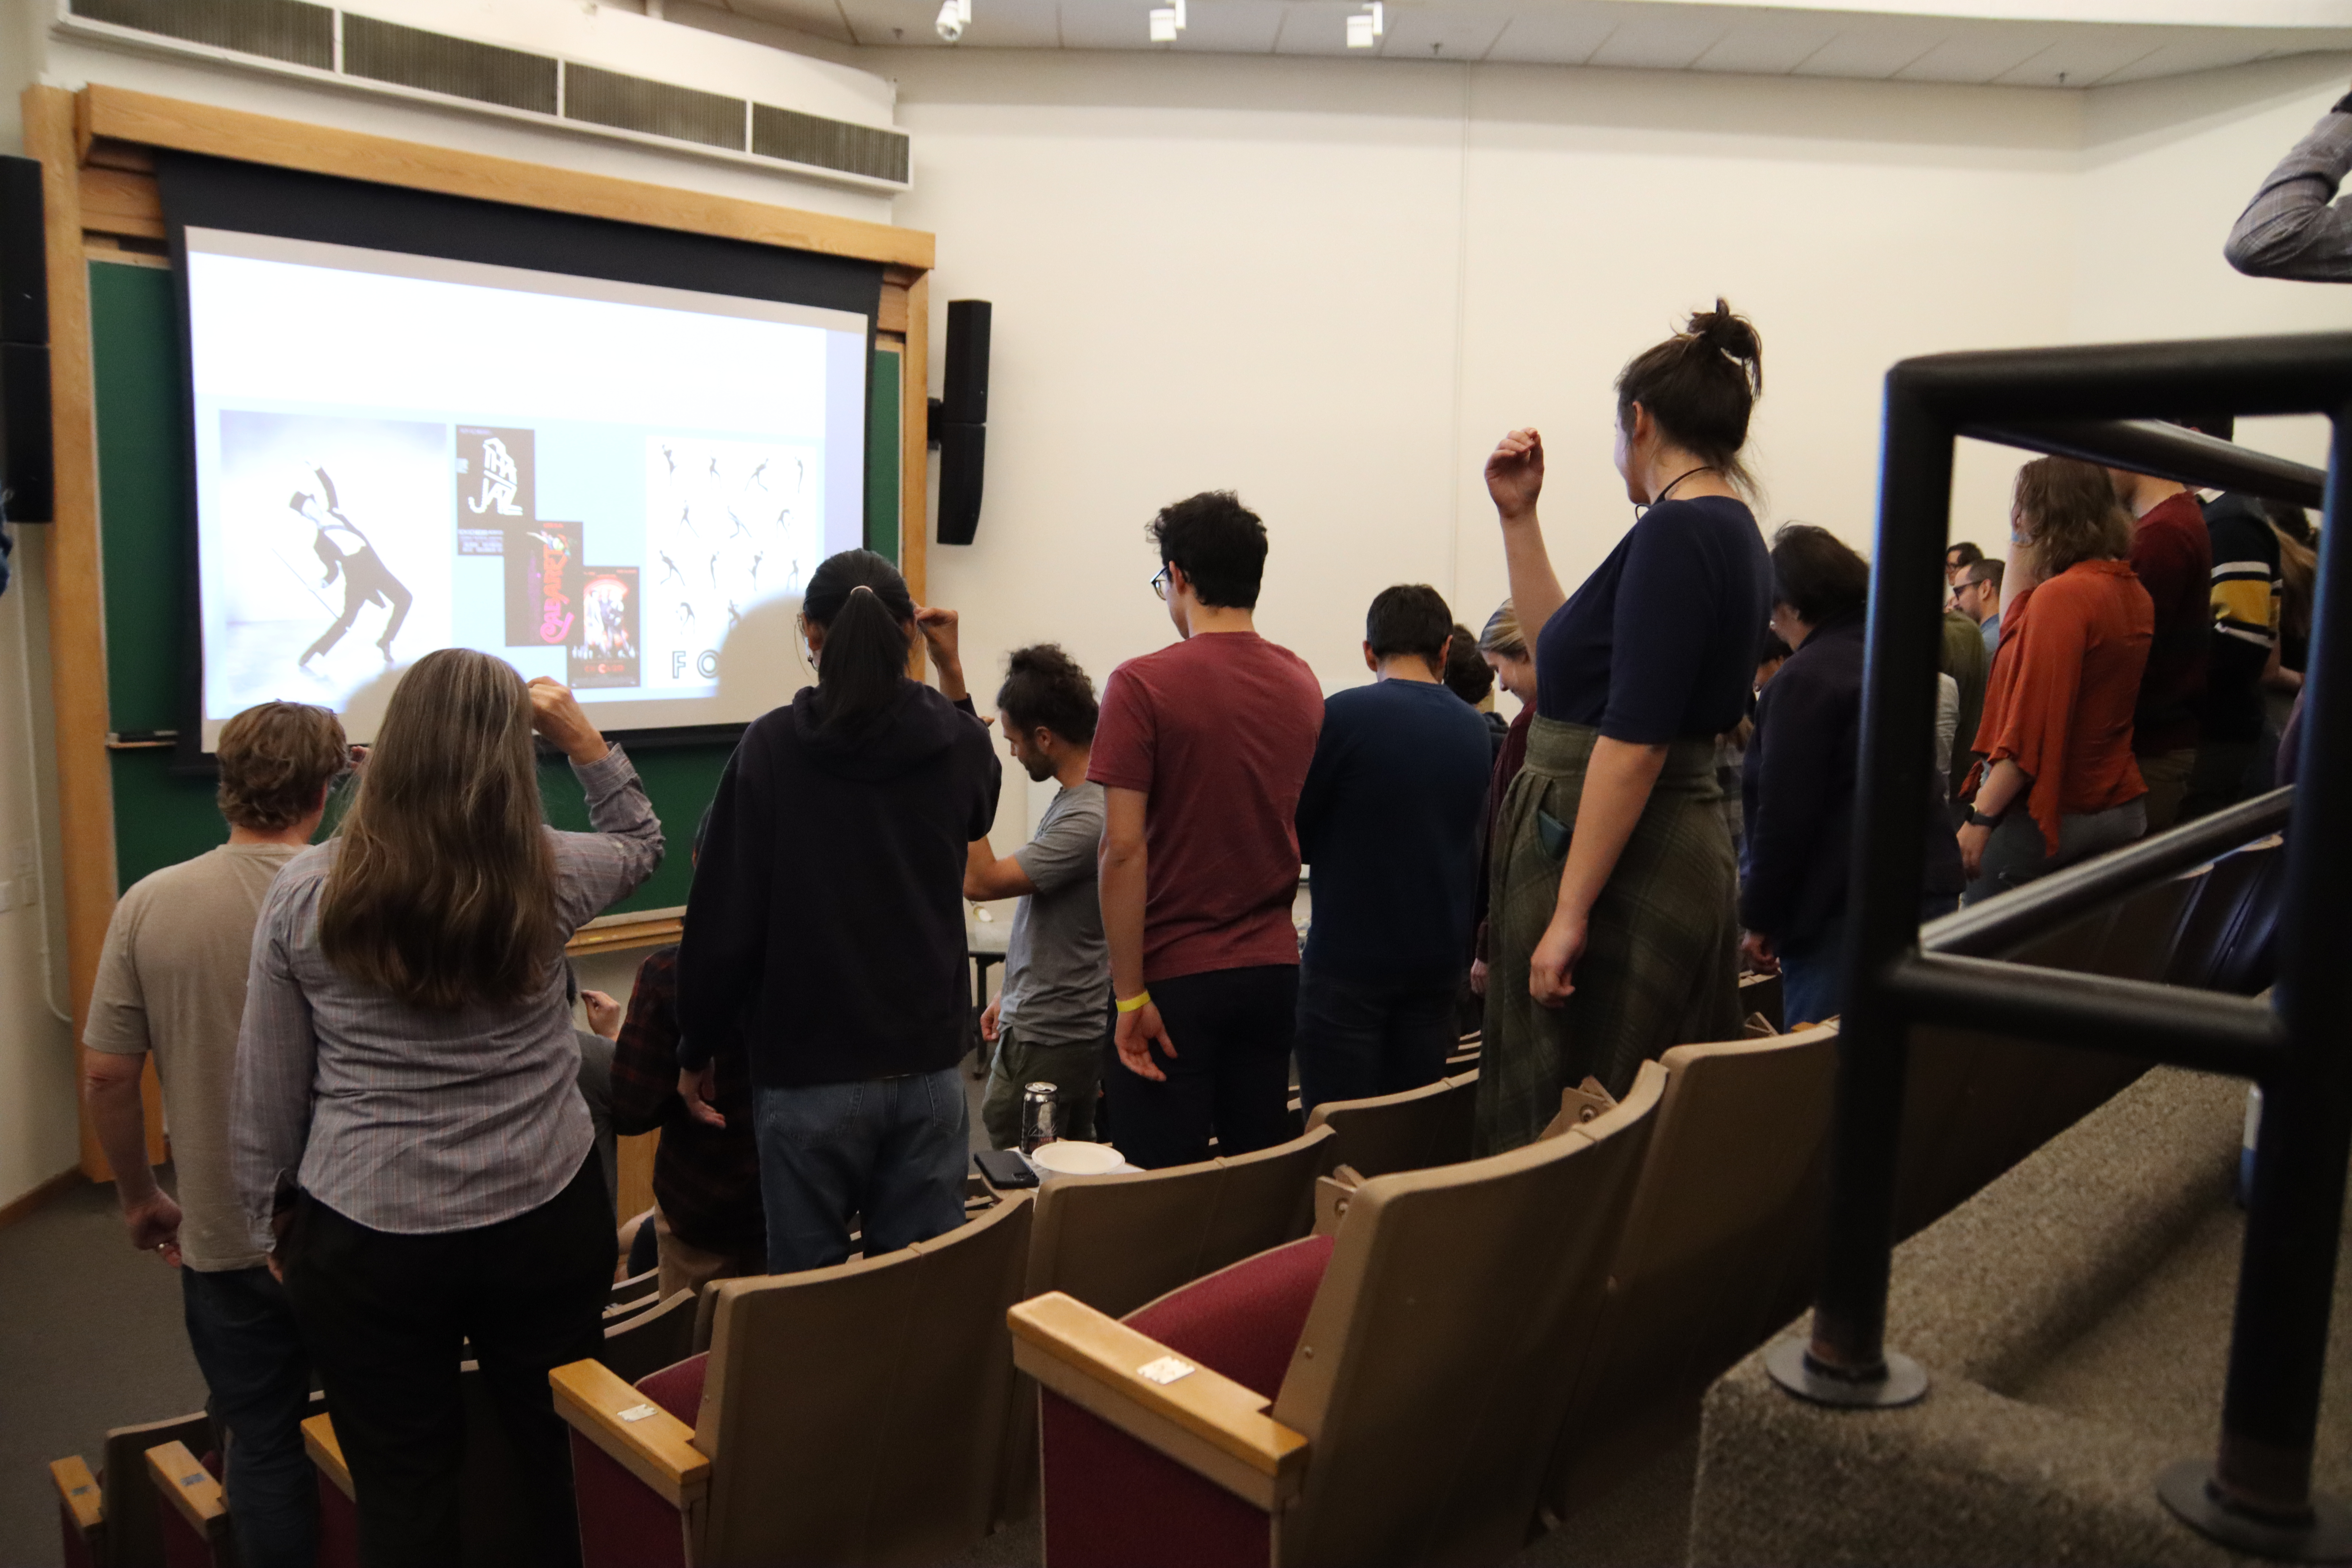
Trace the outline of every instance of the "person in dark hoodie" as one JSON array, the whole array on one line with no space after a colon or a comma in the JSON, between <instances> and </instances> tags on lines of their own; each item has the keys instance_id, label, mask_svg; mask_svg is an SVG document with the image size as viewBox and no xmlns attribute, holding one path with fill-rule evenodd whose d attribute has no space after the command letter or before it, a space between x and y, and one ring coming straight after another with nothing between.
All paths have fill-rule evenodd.
<instances>
[{"instance_id":1,"label":"person in dark hoodie","mask_svg":"<svg viewBox=\"0 0 2352 1568\"><path fill-rule=\"evenodd\" d=\"M1791 1026L1838 1017L1843 1008L1843 943L1859 755L1869 565L1859 554L1818 525L1790 523L1778 530L1770 552L1773 584L1772 629L1793 651L1759 696L1743 774L1744 837L1739 902L1744 953L1754 967L1781 973L1784 1017ZM1945 776L1932 768L1923 920L1952 911L1963 883Z\"/></svg>"},{"instance_id":2,"label":"person in dark hoodie","mask_svg":"<svg viewBox=\"0 0 2352 1568\"><path fill-rule=\"evenodd\" d=\"M967 988L961 889L970 841L985 837L995 816L1002 766L963 688L954 612L915 607L900 574L878 554L858 549L829 556L808 580L801 620L818 682L749 726L719 784L677 958L680 1091L690 1110L716 1092L713 1049L748 1052L771 1273L828 1267L850 1256L850 1219L861 1215L865 1255L879 1257L961 1225L962 1176L969 1158L968 1110L956 1066L963 1051ZM941 690L908 679L903 671L917 637L929 641Z\"/></svg>"}]
</instances>

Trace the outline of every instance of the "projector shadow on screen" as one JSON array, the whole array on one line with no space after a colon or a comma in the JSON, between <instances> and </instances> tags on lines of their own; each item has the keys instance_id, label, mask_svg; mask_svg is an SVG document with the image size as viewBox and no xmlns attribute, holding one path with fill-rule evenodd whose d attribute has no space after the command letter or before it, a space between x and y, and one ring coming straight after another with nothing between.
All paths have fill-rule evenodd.
<instances>
[{"instance_id":1,"label":"projector shadow on screen","mask_svg":"<svg viewBox=\"0 0 2352 1568\"><path fill-rule=\"evenodd\" d=\"M794 597L759 602L731 628L719 652L718 691L728 710L761 714L790 702L799 690L814 681L814 672L804 659L799 625L803 599Z\"/></svg>"}]
</instances>

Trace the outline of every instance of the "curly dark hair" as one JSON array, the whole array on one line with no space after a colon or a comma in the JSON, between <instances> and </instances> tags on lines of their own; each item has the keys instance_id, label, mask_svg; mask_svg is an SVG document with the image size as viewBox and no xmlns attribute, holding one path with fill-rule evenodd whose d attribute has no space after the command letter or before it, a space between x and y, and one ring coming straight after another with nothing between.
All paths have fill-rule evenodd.
<instances>
[{"instance_id":1,"label":"curly dark hair","mask_svg":"<svg viewBox=\"0 0 2352 1568\"><path fill-rule=\"evenodd\" d=\"M1043 644L1015 650L1008 658L1008 673L996 696L996 707L1022 732L1042 726L1066 741L1081 745L1092 742L1099 710L1094 686L1083 668L1057 644Z\"/></svg>"},{"instance_id":2,"label":"curly dark hair","mask_svg":"<svg viewBox=\"0 0 2352 1568\"><path fill-rule=\"evenodd\" d=\"M1181 568L1203 607L1255 608L1267 550L1267 534L1260 517L1242 504L1231 489L1199 493L1161 509L1146 530L1159 548L1163 563Z\"/></svg>"}]
</instances>

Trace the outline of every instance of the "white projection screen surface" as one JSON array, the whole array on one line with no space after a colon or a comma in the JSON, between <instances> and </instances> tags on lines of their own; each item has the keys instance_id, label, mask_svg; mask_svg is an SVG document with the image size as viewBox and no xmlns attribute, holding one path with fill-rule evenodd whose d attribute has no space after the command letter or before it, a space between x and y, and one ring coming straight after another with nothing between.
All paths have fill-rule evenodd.
<instances>
[{"instance_id":1,"label":"white projection screen surface","mask_svg":"<svg viewBox=\"0 0 2352 1568\"><path fill-rule=\"evenodd\" d=\"M810 679L796 628L798 596L818 561L862 542L869 321L861 313L193 226L184 237L197 504L203 751L215 751L221 724L245 708L273 699L315 702L341 711L354 742L371 739L398 671L436 648L470 647L574 687L593 721L611 731L747 723Z\"/></svg>"}]
</instances>

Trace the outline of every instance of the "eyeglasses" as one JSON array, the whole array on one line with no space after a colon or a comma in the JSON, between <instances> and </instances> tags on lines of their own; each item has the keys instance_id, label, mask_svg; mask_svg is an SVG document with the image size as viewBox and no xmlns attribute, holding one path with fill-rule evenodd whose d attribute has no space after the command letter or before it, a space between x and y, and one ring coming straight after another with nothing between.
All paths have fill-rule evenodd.
<instances>
[{"instance_id":1,"label":"eyeglasses","mask_svg":"<svg viewBox=\"0 0 2352 1568\"><path fill-rule=\"evenodd\" d=\"M1150 580L1150 584L1156 595L1164 602L1167 598L1171 582L1169 564L1164 564Z\"/></svg>"}]
</instances>

